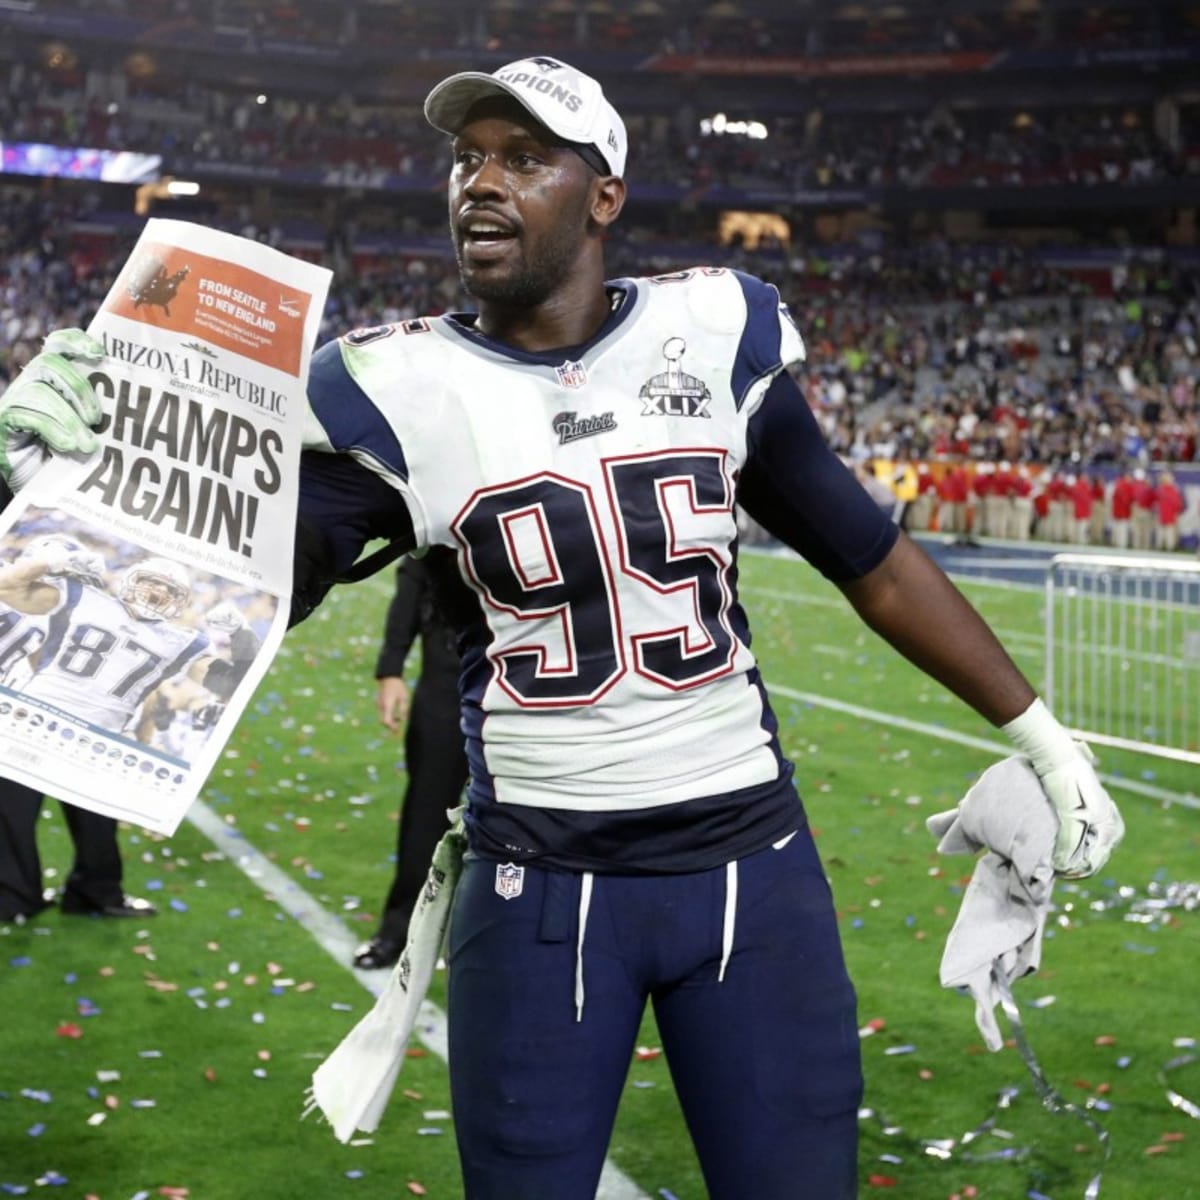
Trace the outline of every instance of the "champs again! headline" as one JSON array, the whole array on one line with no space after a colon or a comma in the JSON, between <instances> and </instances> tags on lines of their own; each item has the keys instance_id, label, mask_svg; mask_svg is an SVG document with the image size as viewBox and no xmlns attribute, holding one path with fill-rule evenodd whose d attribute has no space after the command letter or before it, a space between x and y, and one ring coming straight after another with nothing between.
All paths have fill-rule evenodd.
<instances>
[{"instance_id":1,"label":"champs again! headline","mask_svg":"<svg viewBox=\"0 0 1200 1200\"><path fill-rule=\"evenodd\" d=\"M187 536L251 557L259 497L228 482L248 460L256 463L250 478L260 494L277 493L281 483L279 456L284 448L280 434L271 428L262 429L244 417L205 405L202 401L126 380L116 381L97 370L88 376L98 395L114 401L111 415L105 415L98 430L112 433L97 465L79 487L80 494L91 495L108 507Z\"/></svg>"}]
</instances>

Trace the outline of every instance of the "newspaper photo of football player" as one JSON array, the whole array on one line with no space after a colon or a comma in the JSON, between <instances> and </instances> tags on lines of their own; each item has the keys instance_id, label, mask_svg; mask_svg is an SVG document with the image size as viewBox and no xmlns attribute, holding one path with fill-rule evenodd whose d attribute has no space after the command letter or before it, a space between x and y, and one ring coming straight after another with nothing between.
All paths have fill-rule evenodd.
<instances>
[{"instance_id":1,"label":"newspaper photo of football player","mask_svg":"<svg viewBox=\"0 0 1200 1200\"><path fill-rule=\"evenodd\" d=\"M54 511L33 509L6 537L7 561L0 571L0 684L6 692L70 718L91 730L157 748L180 762L189 763L257 654L261 640L253 623L270 624L275 601L170 557L152 553L98 529L82 529ZM188 729L188 738L167 735L177 725Z\"/></svg>"}]
</instances>

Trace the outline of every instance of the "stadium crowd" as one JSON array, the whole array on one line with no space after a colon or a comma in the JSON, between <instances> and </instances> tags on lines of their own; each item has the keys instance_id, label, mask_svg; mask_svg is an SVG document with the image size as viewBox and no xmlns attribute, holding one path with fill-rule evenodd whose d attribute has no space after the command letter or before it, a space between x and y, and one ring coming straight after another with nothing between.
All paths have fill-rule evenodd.
<instances>
[{"instance_id":1,"label":"stadium crowd","mask_svg":"<svg viewBox=\"0 0 1200 1200\"><path fill-rule=\"evenodd\" d=\"M340 5L314 5L295 0L36 0L38 9L132 18L156 26L183 25L195 30L237 29L256 41L331 42L352 46L365 40L429 48L494 49L535 44L549 51L654 49L661 53L813 55L904 54L999 51L1016 47L1159 46L1188 33L1187 14L1162 5L1136 6L1107 3L1073 6L977 5L950 7L929 2L890 6L784 6L758 1L697 6L682 0L658 0L627 6L524 0L426 6L401 5L381 0L354 0Z\"/></svg>"},{"instance_id":2,"label":"stadium crowd","mask_svg":"<svg viewBox=\"0 0 1200 1200\"><path fill-rule=\"evenodd\" d=\"M1181 105L1178 125L1168 137L1158 136L1149 106L1095 105L1031 112L1016 106L962 112L940 103L919 112L810 114L766 118L766 139L705 133L695 112L667 121L647 120L639 131L635 177L690 190L712 186L800 189L1013 185L1042 186L1155 183L1200 175L1200 127L1195 106ZM141 151L163 155L165 171L179 175L213 163L274 169L348 167L421 180L442 172L445 142L434 131L394 106L355 102L345 95L328 104L289 95L236 92L180 78L168 92L139 97L135 79L126 103L85 94L85 72L55 73L13 65L0 95L0 138L13 141Z\"/></svg>"},{"instance_id":3,"label":"stadium crowd","mask_svg":"<svg viewBox=\"0 0 1200 1200\"><path fill-rule=\"evenodd\" d=\"M1099 272L1055 267L1014 242L961 244L930 237L902 249L865 236L855 245L804 248L765 243L758 248L675 245L646 228L630 227L611 248L613 274L665 273L703 260L760 274L779 286L806 337L809 354L802 382L829 443L850 462L900 464L901 474L887 479L910 505L908 521L996 534L1078 540L1084 528L1047 505L1096 469L1105 469L1109 490L1117 473L1149 472L1157 484L1166 465L1200 461L1200 284L1195 273L1160 255L1131 256ZM15 374L52 328L87 324L133 244L136 225L121 237L96 241L87 234L95 192L50 199L13 189L0 190L0 386ZM323 319L322 340L357 327L468 306L440 232L430 228L428 252L365 257L332 240L335 280ZM999 474L1009 513L1030 504L1027 518L988 516L977 486L1002 462L1013 466ZM926 481L904 464L966 464L966 495L949 499L941 466ZM261 230L233 211L222 223L230 230L288 247L281 227Z\"/></svg>"}]
</instances>

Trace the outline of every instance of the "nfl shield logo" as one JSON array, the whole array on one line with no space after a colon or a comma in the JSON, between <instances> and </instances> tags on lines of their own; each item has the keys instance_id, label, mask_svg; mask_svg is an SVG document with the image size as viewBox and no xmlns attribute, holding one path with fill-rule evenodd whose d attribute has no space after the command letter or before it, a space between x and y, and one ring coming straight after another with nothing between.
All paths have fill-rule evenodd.
<instances>
[{"instance_id":1,"label":"nfl shield logo","mask_svg":"<svg viewBox=\"0 0 1200 1200\"><path fill-rule=\"evenodd\" d=\"M496 868L495 885L495 891L502 899L509 900L519 897L523 890L524 867L515 865L511 862L506 864L498 864Z\"/></svg>"},{"instance_id":2,"label":"nfl shield logo","mask_svg":"<svg viewBox=\"0 0 1200 1200\"><path fill-rule=\"evenodd\" d=\"M561 385L566 388L576 389L582 387L587 381L586 369L582 363L578 361L573 362L567 361L555 369Z\"/></svg>"}]
</instances>

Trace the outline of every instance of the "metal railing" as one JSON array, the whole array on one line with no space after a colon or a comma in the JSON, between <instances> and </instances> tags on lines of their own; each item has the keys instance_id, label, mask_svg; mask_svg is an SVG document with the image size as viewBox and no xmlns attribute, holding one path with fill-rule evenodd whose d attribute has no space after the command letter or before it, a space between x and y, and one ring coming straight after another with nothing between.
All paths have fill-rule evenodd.
<instances>
[{"instance_id":1,"label":"metal railing","mask_svg":"<svg viewBox=\"0 0 1200 1200\"><path fill-rule=\"evenodd\" d=\"M1062 554L1054 557L1046 578L1044 691L1048 703L1062 722L1089 741L1200 764L1200 563L1150 556Z\"/></svg>"}]
</instances>

